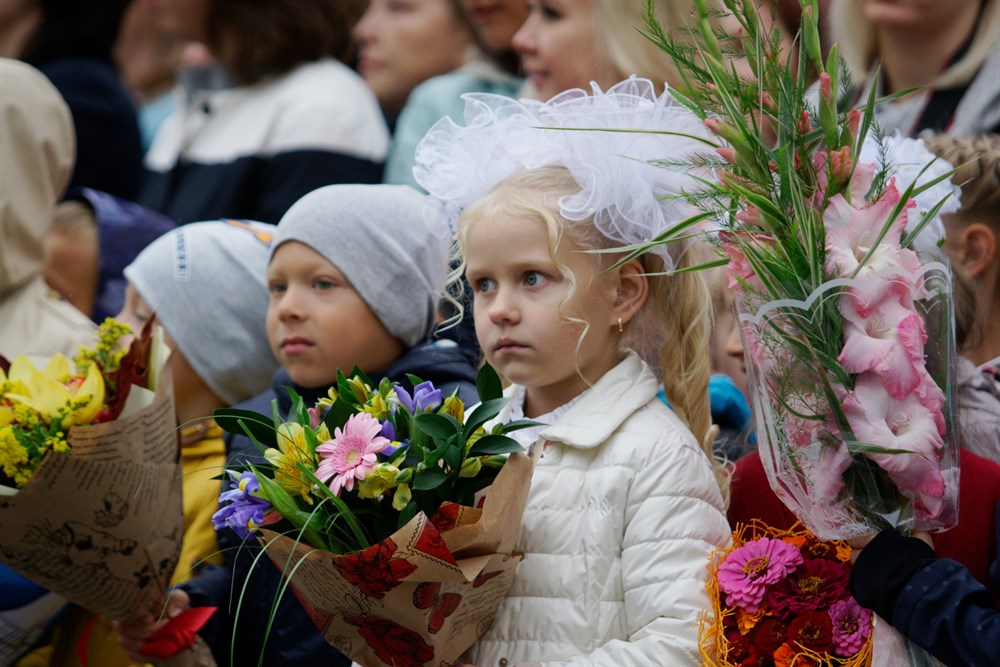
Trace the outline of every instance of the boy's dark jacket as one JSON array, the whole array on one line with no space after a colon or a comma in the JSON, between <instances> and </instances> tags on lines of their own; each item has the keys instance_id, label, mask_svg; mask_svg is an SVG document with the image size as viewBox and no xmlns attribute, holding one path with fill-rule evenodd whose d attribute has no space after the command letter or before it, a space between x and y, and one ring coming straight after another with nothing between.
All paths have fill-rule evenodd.
<instances>
[{"instance_id":1,"label":"boy's dark jacket","mask_svg":"<svg viewBox=\"0 0 1000 667\"><path fill-rule=\"evenodd\" d=\"M220 547L226 555L226 565L206 567L199 575L180 586L190 595L192 606L218 606L219 610L199 633L211 648L219 665L250 666L294 665L298 667L324 667L349 666L351 661L329 646L290 590L286 591L278 605L266 644L264 638L272 607L282 583L282 575L265 555L254 566L254 560L261 552L254 540L242 543L232 531L225 529L217 532ZM476 366L472 354L448 340L422 342L408 351L381 374L368 374L375 383L383 377L409 385L405 376L409 373L432 383L446 395L457 389L460 397L468 406L479 401L475 390ZM309 405L326 394L326 387L311 389L296 386L283 368L275 374L272 390L251 399L236 407L270 416L272 400L277 399L282 416L288 415L292 403L285 388L291 386ZM248 437L226 434L227 457L230 462L261 458L258 449ZM239 601L244 581L248 581L241 605Z\"/></svg>"}]
</instances>

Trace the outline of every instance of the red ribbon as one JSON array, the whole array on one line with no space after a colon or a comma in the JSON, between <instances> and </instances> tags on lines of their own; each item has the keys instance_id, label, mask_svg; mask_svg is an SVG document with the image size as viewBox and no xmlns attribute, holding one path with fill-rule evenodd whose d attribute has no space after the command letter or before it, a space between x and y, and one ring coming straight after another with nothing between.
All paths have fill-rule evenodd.
<instances>
[{"instance_id":1,"label":"red ribbon","mask_svg":"<svg viewBox=\"0 0 1000 667\"><path fill-rule=\"evenodd\" d=\"M145 655L161 659L167 659L186 649L190 648L194 643L197 633L215 612L218 607L196 607L185 610L171 619L148 637L140 652Z\"/></svg>"}]
</instances>

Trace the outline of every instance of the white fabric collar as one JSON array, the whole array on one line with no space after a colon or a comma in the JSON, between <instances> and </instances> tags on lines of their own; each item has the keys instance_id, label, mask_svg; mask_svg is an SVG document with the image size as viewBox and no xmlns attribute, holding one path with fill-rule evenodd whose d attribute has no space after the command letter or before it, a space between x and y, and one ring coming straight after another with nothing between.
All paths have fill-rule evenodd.
<instances>
[{"instance_id":1,"label":"white fabric collar","mask_svg":"<svg viewBox=\"0 0 1000 667\"><path fill-rule=\"evenodd\" d=\"M628 351L622 360L591 387L568 403L534 420L544 422L544 426L514 432L509 435L526 447L540 440L553 440L576 448L592 448L601 444L634 412L654 398L658 389L658 383L651 369L632 351ZM514 384L505 390L504 395L513 399L500 413L494 422L507 422L523 414L524 388Z\"/></svg>"}]
</instances>

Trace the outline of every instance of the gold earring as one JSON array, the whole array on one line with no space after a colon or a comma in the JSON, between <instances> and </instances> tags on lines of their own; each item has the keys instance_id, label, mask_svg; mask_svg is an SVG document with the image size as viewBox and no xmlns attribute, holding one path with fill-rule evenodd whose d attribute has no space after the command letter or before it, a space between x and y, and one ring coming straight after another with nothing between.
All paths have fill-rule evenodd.
<instances>
[{"instance_id":1,"label":"gold earring","mask_svg":"<svg viewBox=\"0 0 1000 667\"><path fill-rule=\"evenodd\" d=\"M618 329L619 333L623 333L623 325L622 318L618 317Z\"/></svg>"}]
</instances>

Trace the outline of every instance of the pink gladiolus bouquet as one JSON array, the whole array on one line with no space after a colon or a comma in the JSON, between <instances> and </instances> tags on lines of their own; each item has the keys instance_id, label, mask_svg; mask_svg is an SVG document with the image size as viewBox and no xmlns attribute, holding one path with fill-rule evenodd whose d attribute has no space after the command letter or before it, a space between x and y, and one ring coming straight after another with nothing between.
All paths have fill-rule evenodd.
<instances>
[{"instance_id":1,"label":"pink gladiolus bouquet","mask_svg":"<svg viewBox=\"0 0 1000 667\"><path fill-rule=\"evenodd\" d=\"M842 67L835 44L825 61L819 49L816 0L803 0L803 21L796 59L781 53L779 36L762 28L753 1L723 0L742 27L734 38L722 39L713 30L705 1L698 0L693 41L684 43L665 35L648 12L648 36L669 54L690 85L674 94L718 138L712 149L691 160L663 165L703 174L700 188L680 196L699 212L638 252L689 234L703 234L718 250L720 259L702 266L728 265L744 341L761 458L775 492L813 533L824 539L844 539L892 527L902 530L945 530L957 521L958 461L950 400L954 346L950 269L938 248L943 235L939 214L958 208L958 189L950 184L951 166L935 159L920 141L881 136L873 121L874 96L861 107L846 110L839 80ZM754 78L740 78L723 61L737 48L747 56ZM810 103L806 77L818 76L818 101Z\"/></svg>"}]
</instances>

